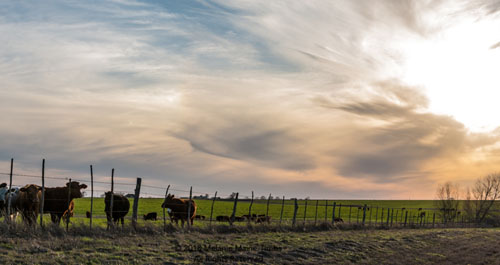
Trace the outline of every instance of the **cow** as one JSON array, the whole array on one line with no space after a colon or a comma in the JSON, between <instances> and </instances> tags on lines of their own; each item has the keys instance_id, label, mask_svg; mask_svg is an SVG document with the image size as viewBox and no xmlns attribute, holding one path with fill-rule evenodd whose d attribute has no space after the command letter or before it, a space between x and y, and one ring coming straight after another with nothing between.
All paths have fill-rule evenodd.
<instances>
[{"instance_id":1,"label":"cow","mask_svg":"<svg viewBox=\"0 0 500 265\"><path fill-rule=\"evenodd\" d=\"M91 218L91 212L90 211L86 211L86 218Z\"/></svg>"},{"instance_id":2,"label":"cow","mask_svg":"<svg viewBox=\"0 0 500 265\"><path fill-rule=\"evenodd\" d=\"M334 217L334 222L337 223L338 222L339 223L343 223L344 222L342 218L336 217L335 219Z\"/></svg>"},{"instance_id":3,"label":"cow","mask_svg":"<svg viewBox=\"0 0 500 265\"><path fill-rule=\"evenodd\" d=\"M59 224L61 219L64 214L70 207L71 202L75 198L79 198L83 197L81 190L87 188L87 184L81 184L77 181L73 181L67 183L65 187L59 187L45 188L44 203L44 213L50 213L52 222L58 224Z\"/></svg>"},{"instance_id":4,"label":"cow","mask_svg":"<svg viewBox=\"0 0 500 265\"><path fill-rule=\"evenodd\" d=\"M13 208L21 213L23 217L23 221L30 226L36 224L36 219L39 213L40 207L41 192L41 187L37 185L33 184L29 184L19 189Z\"/></svg>"},{"instance_id":5,"label":"cow","mask_svg":"<svg viewBox=\"0 0 500 265\"><path fill-rule=\"evenodd\" d=\"M12 188L6 192L5 199L6 204L5 205L5 212L9 211L8 210L8 209L9 199L10 201L11 208L10 211L10 216L9 218L15 222L18 213L15 207L14 207L16 203L19 193L20 188L19 187L16 187Z\"/></svg>"},{"instance_id":6,"label":"cow","mask_svg":"<svg viewBox=\"0 0 500 265\"><path fill-rule=\"evenodd\" d=\"M236 216L234 220L236 222L242 222L246 220L246 218L242 216L240 217Z\"/></svg>"},{"instance_id":7,"label":"cow","mask_svg":"<svg viewBox=\"0 0 500 265\"><path fill-rule=\"evenodd\" d=\"M130 203L128 199L124 196L119 194L113 194L110 192L105 192L105 212L107 217L108 225L107 230L112 222L117 226L119 220L124 228L124 218L127 214L130 208ZM113 207L111 213L111 198L113 198Z\"/></svg>"},{"instance_id":8,"label":"cow","mask_svg":"<svg viewBox=\"0 0 500 265\"><path fill-rule=\"evenodd\" d=\"M8 191L7 183L4 183L0 184L0 216L2 216L5 211L6 207L5 207L7 202L6 199L6 195Z\"/></svg>"},{"instance_id":9,"label":"cow","mask_svg":"<svg viewBox=\"0 0 500 265\"><path fill-rule=\"evenodd\" d=\"M267 222L269 224L271 220L271 216L259 215L256 220L256 223L262 223Z\"/></svg>"},{"instance_id":10,"label":"cow","mask_svg":"<svg viewBox=\"0 0 500 265\"><path fill-rule=\"evenodd\" d=\"M197 215L196 214L195 219L204 220L207 218L203 215Z\"/></svg>"},{"instance_id":11,"label":"cow","mask_svg":"<svg viewBox=\"0 0 500 265\"><path fill-rule=\"evenodd\" d=\"M71 201L67 210L63 213L62 218L64 221L65 222L69 222L69 218L72 217L73 217L74 213L74 201Z\"/></svg>"},{"instance_id":12,"label":"cow","mask_svg":"<svg viewBox=\"0 0 500 265\"><path fill-rule=\"evenodd\" d=\"M156 221L157 219L157 213L155 212L149 212L151 213L144 214L144 220L152 220Z\"/></svg>"},{"instance_id":13,"label":"cow","mask_svg":"<svg viewBox=\"0 0 500 265\"><path fill-rule=\"evenodd\" d=\"M244 218L246 218L246 220L251 221L255 221L257 219L257 215L255 214L251 214L253 215L243 215Z\"/></svg>"},{"instance_id":14,"label":"cow","mask_svg":"<svg viewBox=\"0 0 500 265\"><path fill-rule=\"evenodd\" d=\"M230 222L230 217L228 216L217 216L216 219L216 221L221 222Z\"/></svg>"},{"instance_id":15,"label":"cow","mask_svg":"<svg viewBox=\"0 0 500 265\"><path fill-rule=\"evenodd\" d=\"M168 208L172 211L168 213L171 217L171 220L175 221L176 224L178 224L178 220L181 220L182 227L184 227L184 221L188 221L193 225L196 214L197 207L195 202L192 200L186 200L174 197L174 195L167 195L161 207L164 208ZM187 216L188 214L188 210L189 206L191 207L189 215L190 215L189 220Z\"/></svg>"}]
</instances>

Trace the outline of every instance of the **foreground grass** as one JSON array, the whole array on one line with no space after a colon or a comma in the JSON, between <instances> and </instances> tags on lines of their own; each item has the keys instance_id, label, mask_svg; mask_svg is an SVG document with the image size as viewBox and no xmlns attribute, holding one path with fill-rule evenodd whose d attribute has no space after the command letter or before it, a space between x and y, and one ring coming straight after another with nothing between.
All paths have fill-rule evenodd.
<instances>
[{"instance_id":1,"label":"foreground grass","mask_svg":"<svg viewBox=\"0 0 500 265\"><path fill-rule=\"evenodd\" d=\"M500 239L500 229L400 229L398 230L338 230L311 232L212 233L200 232L183 232L163 233L152 230L148 233L135 234L127 230L114 233L100 232L90 235L41 234L28 236L7 234L0 238L0 253L3 263L72 264L126 263L135 264L171 264L212 263L271 264L289 263L294 264L499 264L500 254L497 245Z\"/></svg>"}]
</instances>

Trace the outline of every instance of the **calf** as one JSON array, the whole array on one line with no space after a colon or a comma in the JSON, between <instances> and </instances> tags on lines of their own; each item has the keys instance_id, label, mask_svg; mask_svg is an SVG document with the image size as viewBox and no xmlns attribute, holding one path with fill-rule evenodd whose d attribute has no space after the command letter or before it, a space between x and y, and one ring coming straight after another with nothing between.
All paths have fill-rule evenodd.
<instances>
[{"instance_id":1,"label":"calf","mask_svg":"<svg viewBox=\"0 0 500 265\"><path fill-rule=\"evenodd\" d=\"M217 216L216 219L216 221L221 222L230 222L230 217L228 216Z\"/></svg>"},{"instance_id":2,"label":"calf","mask_svg":"<svg viewBox=\"0 0 500 265\"><path fill-rule=\"evenodd\" d=\"M157 213L155 212L151 212L144 215L144 220L152 220L156 221L157 219Z\"/></svg>"},{"instance_id":3,"label":"calf","mask_svg":"<svg viewBox=\"0 0 500 265\"><path fill-rule=\"evenodd\" d=\"M75 202L71 201L67 210L63 213L62 218L66 223L69 222L71 216L72 218L74 214L74 203Z\"/></svg>"},{"instance_id":4,"label":"calf","mask_svg":"<svg viewBox=\"0 0 500 265\"><path fill-rule=\"evenodd\" d=\"M195 202L192 200L186 200L174 197L174 195L167 195L161 207L164 208L168 208L172 210L169 213L171 220L176 222L177 225L179 219L183 228L184 226L184 221L190 222L192 226L193 225L196 214L197 207ZM190 206L189 221L188 218L188 210Z\"/></svg>"},{"instance_id":5,"label":"calf","mask_svg":"<svg viewBox=\"0 0 500 265\"><path fill-rule=\"evenodd\" d=\"M117 224L120 219L123 229L124 225L124 218L127 214L130 208L130 202L125 196L117 194L113 194L113 196L111 192L105 192L105 212L107 217L108 223L108 230L111 223L111 219L113 219L113 223ZM111 213L111 198L113 198L113 207Z\"/></svg>"}]
</instances>

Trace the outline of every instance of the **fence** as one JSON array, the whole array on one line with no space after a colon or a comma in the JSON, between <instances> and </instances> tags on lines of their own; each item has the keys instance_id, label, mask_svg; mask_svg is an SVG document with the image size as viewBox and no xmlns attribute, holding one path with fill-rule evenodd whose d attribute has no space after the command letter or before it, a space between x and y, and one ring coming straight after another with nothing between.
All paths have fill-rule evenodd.
<instances>
[{"instance_id":1,"label":"fence","mask_svg":"<svg viewBox=\"0 0 500 265\"><path fill-rule=\"evenodd\" d=\"M69 178L45 175L45 160L42 160L42 175L14 174L14 160L11 158L10 172L0 174L9 177L9 190L14 186L25 186L18 181L18 177L34 179L38 179L41 184L41 193L39 223L42 229L47 222L46 215L49 210L51 217L61 215L70 207L70 202L74 201L74 211L73 222L69 214L64 220L67 232L72 223L81 223L88 224L90 230L96 226L106 225L108 229L113 229L115 224L111 221L111 217L122 212L129 223L135 228L140 224L150 223L165 228L176 219L169 216L176 214L165 210L162 205L169 193L175 193L179 197L194 200L197 206L195 226L209 226L220 224L232 226L245 225L266 225L291 226L322 225L326 224L337 225L352 225L372 227L437 227L454 226L469 227L474 225L473 221L468 218L460 211L456 211L452 218L443 219L443 210L430 207L403 207L390 201L380 202L376 205L354 201L324 200L299 200L295 198L287 199L283 197L273 199L271 193L267 198L255 199L253 191L247 195L237 193L229 194L218 194L216 191L212 197L208 193L182 189L178 189L168 185L161 187L156 184L150 184L140 178L134 180L122 178L120 182L115 181L115 170L111 169L109 181L94 180L94 171L91 165L89 178ZM67 189L67 196L55 198L50 194L52 188L46 188L46 180L59 185L85 184L90 190L90 197L73 200L74 196L71 189ZM119 209L120 201L114 201L124 196L109 196L108 200L101 197L95 198L95 193L105 194L108 190L112 194L122 194L132 200L131 212ZM12 208L9 198L6 202L4 220L10 223ZM151 212L160 213L160 218L150 221L143 220L138 216L143 216ZM63 204L64 211L55 211L47 206L55 203ZM188 221L187 228L191 227Z\"/></svg>"}]
</instances>

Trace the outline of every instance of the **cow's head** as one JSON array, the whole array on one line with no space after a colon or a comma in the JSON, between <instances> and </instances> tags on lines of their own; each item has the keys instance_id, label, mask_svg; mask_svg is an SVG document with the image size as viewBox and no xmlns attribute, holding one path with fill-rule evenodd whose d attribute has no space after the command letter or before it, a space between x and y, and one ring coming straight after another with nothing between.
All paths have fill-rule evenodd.
<instances>
[{"instance_id":1,"label":"cow's head","mask_svg":"<svg viewBox=\"0 0 500 265\"><path fill-rule=\"evenodd\" d=\"M6 188L7 187L7 183L2 183L1 185L0 183L0 188Z\"/></svg>"},{"instance_id":2,"label":"cow's head","mask_svg":"<svg viewBox=\"0 0 500 265\"><path fill-rule=\"evenodd\" d=\"M81 189L83 189L87 188L87 185L85 184L80 184L80 183L76 181L71 181L73 182L69 182L65 185L70 189L71 198L79 198L83 197L82 192L81 194Z\"/></svg>"},{"instance_id":3,"label":"cow's head","mask_svg":"<svg viewBox=\"0 0 500 265\"><path fill-rule=\"evenodd\" d=\"M19 189L20 191L26 194L26 200L31 203L36 203L40 202L39 196L39 192L42 188L40 186L32 184L29 184Z\"/></svg>"},{"instance_id":4,"label":"cow's head","mask_svg":"<svg viewBox=\"0 0 500 265\"><path fill-rule=\"evenodd\" d=\"M168 205L168 204L172 202L174 198L174 195L172 194L168 194L163 203L161 207L164 208L169 208Z\"/></svg>"}]
</instances>

